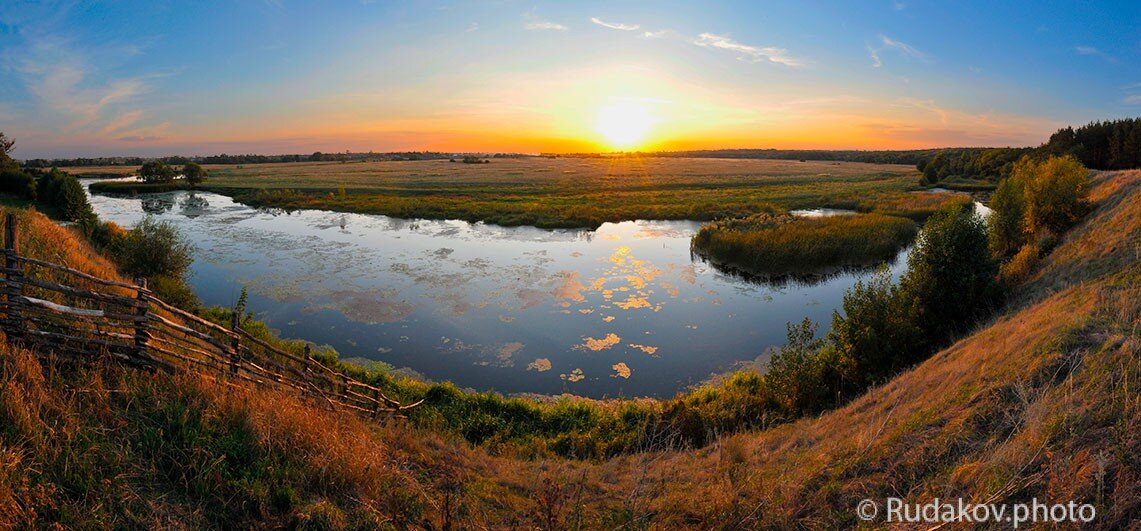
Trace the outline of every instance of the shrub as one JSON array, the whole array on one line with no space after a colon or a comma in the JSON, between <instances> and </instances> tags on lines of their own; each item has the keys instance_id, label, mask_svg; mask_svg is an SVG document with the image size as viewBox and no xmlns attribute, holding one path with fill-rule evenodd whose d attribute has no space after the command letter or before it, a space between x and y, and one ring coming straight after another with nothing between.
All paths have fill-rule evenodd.
<instances>
[{"instance_id":1,"label":"shrub","mask_svg":"<svg viewBox=\"0 0 1141 531\"><path fill-rule=\"evenodd\" d=\"M814 338L817 326L807 318L799 325L787 324L787 344L772 355L765 376L765 381L771 389L774 400L789 419L820 411L832 402L839 389L839 372L834 360L835 349L825 348L824 340Z\"/></svg>"},{"instance_id":2,"label":"shrub","mask_svg":"<svg viewBox=\"0 0 1141 531\"><path fill-rule=\"evenodd\" d=\"M867 283L859 282L845 293L842 304L843 314L837 311L833 313L832 330L829 337L835 349L839 369L846 383L846 392L857 392L888 377L921 357L924 347L922 331L913 321L907 303L898 286L892 283L889 271L884 267Z\"/></svg>"},{"instance_id":3,"label":"shrub","mask_svg":"<svg viewBox=\"0 0 1141 531\"><path fill-rule=\"evenodd\" d=\"M1036 266L1038 262L1039 254L1038 245L1031 243L1022 246L1018 253L1015 254L1012 259L1000 267L1000 278L1004 284L1011 285L1020 283L1028 279Z\"/></svg>"},{"instance_id":4,"label":"shrub","mask_svg":"<svg viewBox=\"0 0 1141 531\"><path fill-rule=\"evenodd\" d=\"M1028 161L1024 168L1028 175L1024 175L1025 185L1025 214L1027 231L1032 234L1041 234L1047 232L1057 235L1063 233L1079 221L1089 211L1088 192L1089 186L1088 171L1072 154L1062 157L1051 157L1042 162Z\"/></svg>"},{"instance_id":5,"label":"shrub","mask_svg":"<svg viewBox=\"0 0 1141 531\"><path fill-rule=\"evenodd\" d=\"M988 221L988 236L990 251L997 257L1009 256L1018 250L1026 241L1024 172L1021 161L1015 172L1009 177L999 183L991 199L990 206L992 213Z\"/></svg>"},{"instance_id":6,"label":"shrub","mask_svg":"<svg viewBox=\"0 0 1141 531\"><path fill-rule=\"evenodd\" d=\"M125 273L150 279L161 276L179 279L183 278L193 259L191 255L192 246L183 239L176 227L168 222L157 222L149 216L137 224L127 235L116 252L117 260Z\"/></svg>"},{"instance_id":7,"label":"shrub","mask_svg":"<svg viewBox=\"0 0 1141 531\"><path fill-rule=\"evenodd\" d=\"M207 173L199 164L191 162L184 165L182 172L184 177L191 186L195 186L201 183L205 180Z\"/></svg>"},{"instance_id":8,"label":"shrub","mask_svg":"<svg viewBox=\"0 0 1141 531\"><path fill-rule=\"evenodd\" d=\"M964 327L989 312L996 305L998 292L996 283L997 265L989 253L986 225L971 206L950 208L940 211L929 220L908 260L908 270L901 279L900 288L916 325L923 329L926 337L934 346L940 344Z\"/></svg>"},{"instance_id":9,"label":"shrub","mask_svg":"<svg viewBox=\"0 0 1141 531\"><path fill-rule=\"evenodd\" d=\"M176 171L165 163L161 161L156 160L144 163L139 170L139 175L144 181L149 183L156 182L168 182L173 181L176 176Z\"/></svg>"},{"instance_id":10,"label":"shrub","mask_svg":"<svg viewBox=\"0 0 1141 531\"><path fill-rule=\"evenodd\" d=\"M36 183L34 178L26 173L14 168L8 168L0 172L0 192L8 193L29 199L36 199Z\"/></svg>"},{"instance_id":11,"label":"shrub","mask_svg":"<svg viewBox=\"0 0 1141 531\"><path fill-rule=\"evenodd\" d=\"M55 209L61 219L79 223L86 233L90 233L97 221L95 214L88 201L82 186L76 178L55 168L47 172L40 174L36 182L37 189L36 194L37 200Z\"/></svg>"}]
</instances>

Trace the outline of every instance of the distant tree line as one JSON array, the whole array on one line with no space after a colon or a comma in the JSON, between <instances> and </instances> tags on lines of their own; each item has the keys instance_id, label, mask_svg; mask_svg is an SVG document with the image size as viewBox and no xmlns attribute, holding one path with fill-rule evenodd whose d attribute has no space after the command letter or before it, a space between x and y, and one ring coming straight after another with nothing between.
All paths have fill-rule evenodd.
<instances>
[{"instance_id":1,"label":"distant tree line","mask_svg":"<svg viewBox=\"0 0 1141 531\"><path fill-rule=\"evenodd\" d=\"M1073 155L1083 164L1090 168L1106 170L1128 169L1141 167L1141 119L1127 118L1118 120L1093 122L1077 128L1069 127L1060 129L1039 149L1047 155Z\"/></svg>"},{"instance_id":2,"label":"distant tree line","mask_svg":"<svg viewBox=\"0 0 1141 531\"><path fill-rule=\"evenodd\" d=\"M980 179L994 182L1011 176L1017 163L1025 156L1040 162L1052 156L1071 156L1087 168L1106 170L1141 168L1141 119L1128 118L1110 121L1099 121L1075 128L1071 126L1059 129L1043 144L1035 148L981 148L943 149L917 163L917 167L924 175L924 183L936 184L951 178Z\"/></svg>"},{"instance_id":3,"label":"distant tree line","mask_svg":"<svg viewBox=\"0 0 1141 531\"><path fill-rule=\"evenodd\" d=\"M923 181L928 184L936 184L951 178L996 181L1010 175L1015 163L1025 155L1035 152L1032 148L1011 148L952 148L939 150L928 158L921 159L915 166L923 173Z\"/></svg>"},{"instance_id":4,"label":"distant tree line","mask_svg":"<svg viewBox=\"0 0 1141 531\"><path fill-rule=\"evenodd\" d=\"M914 165L937 154L942 149L902 150L805 150L755 149L725 149L723 150L708 150L656 152L650 155L660 157L707 158L725 158L820 161L857 162L883 164L899 164Z\"/></svg>"}]
</instances>

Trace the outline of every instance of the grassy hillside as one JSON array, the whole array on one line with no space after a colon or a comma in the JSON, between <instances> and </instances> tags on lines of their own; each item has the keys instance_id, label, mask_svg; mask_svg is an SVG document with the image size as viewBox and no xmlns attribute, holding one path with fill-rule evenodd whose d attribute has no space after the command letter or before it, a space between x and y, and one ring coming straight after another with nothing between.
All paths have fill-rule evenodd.
<instances>
[{"instance_id":1,"label":"grassy hillside","mask_svg":"<svg viewBox=\"0 0 1141 531\"><path fill-rule=\"evenodd\" d=\"M75 527L196 527L200 526L350 528L395 527L641 528L842 527L859 525L854 509L860 499L899 496L916 503L956 497L998 503L1031 499L1095 504L1099 528L1126 527L1141 513L1141 345L1141 172L1100 173L1091 196L1098 208L1046 257L1006 313L924 362L838 410L771 429L722 437L700 450L666 451L651 437L642 451L605 460L524 459L513 455L489 455L485 449L401 423L375 424L323 411L278 393L223 387L188 376L174 378L130 372L104 362L82 370L35 362L29 353L0 346L0 528L59 523ZM97 259L80 260L87 250L55 249L45 240L40 249L89 268L106 267Z\"/></svg>"}]
</instances>

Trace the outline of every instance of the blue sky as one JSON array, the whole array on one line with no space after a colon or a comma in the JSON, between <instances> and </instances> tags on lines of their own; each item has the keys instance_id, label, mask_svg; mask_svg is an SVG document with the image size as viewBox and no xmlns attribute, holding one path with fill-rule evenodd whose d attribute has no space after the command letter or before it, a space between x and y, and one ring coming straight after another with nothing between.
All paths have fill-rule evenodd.
<instances>
[{"instance_id":1,"label":"blue sky","mask_svg":"<svg viewBox=\"0 0 1141 531\"><path fill-rule=\"evenodd\" d=\"M708 2L430 2L249 0L238 2L6 2L0 13L0 130L17 139L17 158L73 155L258 153L419 149L551 151L599 150L615 147L604 123L638 120L636 149L668 149L732 147L908 148L959 145L1025 145L1041 143L1058 126L1141 114L1141 2Z\"/></svg>"}]
</instances>

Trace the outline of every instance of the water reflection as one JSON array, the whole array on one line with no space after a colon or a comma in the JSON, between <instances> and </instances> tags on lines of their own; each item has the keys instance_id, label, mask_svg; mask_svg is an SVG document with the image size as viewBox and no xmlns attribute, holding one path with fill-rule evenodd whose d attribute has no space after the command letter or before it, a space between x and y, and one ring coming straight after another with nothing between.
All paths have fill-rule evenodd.
<instances>
[{"instance_id":1,"label":"water reflection","mask_svg":"<svg viewBox=\"0 0 1141 531\"><path fill-rule=\"evenodd\" d=\"M756 283L719 270L689 255L689 240L701 224L692 222L630 222L606 224L596 231L511 228L454 221L410 220L322 211L257 211L217 194L176 192L137 198L94 196L91 202L101 217L129 227L150 212L157 218L174 222L197 248L191 284L207 305L233 305L243 285L250 289L249 307L285 336L330 344L348 358L376 360L437 380L451 380L464 387L505 392L572 393L598 397L621 395L668 396L784 342L785 323L808 318L827 324L844 291L867 271L842 271L815 282ZM180 206L176 208L144 209L144 203Z\"/></svg>"}]
</instances>

